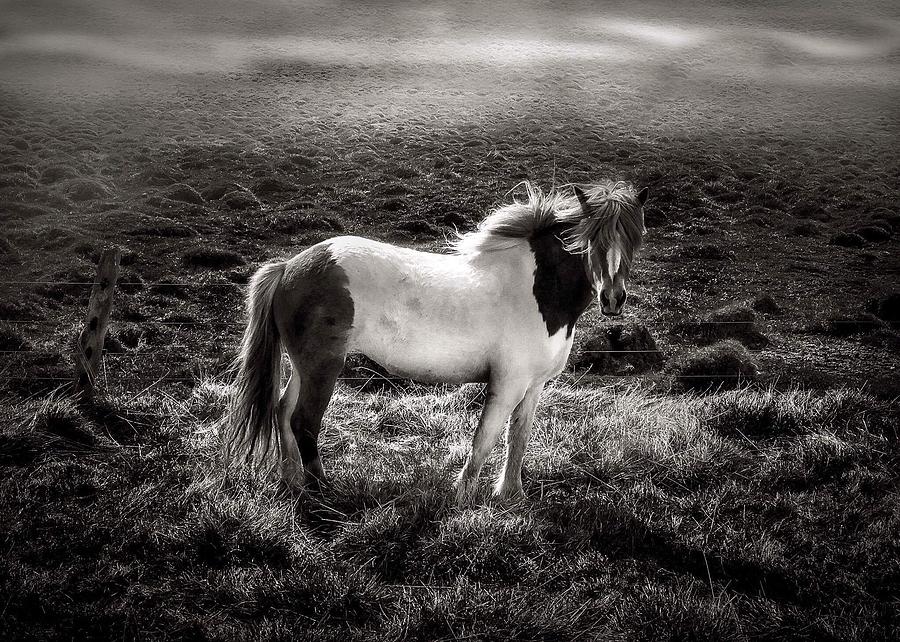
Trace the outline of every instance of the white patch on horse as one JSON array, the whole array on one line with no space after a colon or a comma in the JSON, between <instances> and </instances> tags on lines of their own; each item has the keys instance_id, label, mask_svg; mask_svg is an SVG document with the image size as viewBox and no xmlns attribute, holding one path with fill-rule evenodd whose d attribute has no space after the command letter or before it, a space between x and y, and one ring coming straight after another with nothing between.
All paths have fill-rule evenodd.
<instances>
[{"instance_id":1,"label":"white patch on horse","mask_svg":"<svg viewBox=\"0 0 900 642\"><path fill-rule=\"evenodd\" d=\"M617 241L607 250L607 265L610 277L614 277L618 272L621 262L621 250L617 239Z\"/></svg>"},{"instance_id":2,"label":"white patch on horse","mask_svg":"<svg viewBox=\"0 0 900 642\"><path fill-rule=\"evenodd\" d=\"M497 315L504 317L503 322L515 325L517 315L505 313L508 306L497 307L507 289L527 287L519 266L505 265L510 257L499 254L493 254L490 269L475 257L425 253L360 238L342 237L331 241L330 248L337 262L347 275L356 315L348 349L365 354L395 374L430 381L460 382L485 379L496 350L501 348Z\"/></svg>"},{"instance_id":3,"label":"white patch on horse","mask_svg":"<svg viewBox=\"0 0 900 642\"><path fill-rule=\"evenodd\" d=\"M568 333L566 327L562 327L558 332L547 339L546 358L548 365L547 369L541 373L541 378L545 377L548 378L558 375L564 370L574 341L574 333Z\"/></svg>"}]
</instances>

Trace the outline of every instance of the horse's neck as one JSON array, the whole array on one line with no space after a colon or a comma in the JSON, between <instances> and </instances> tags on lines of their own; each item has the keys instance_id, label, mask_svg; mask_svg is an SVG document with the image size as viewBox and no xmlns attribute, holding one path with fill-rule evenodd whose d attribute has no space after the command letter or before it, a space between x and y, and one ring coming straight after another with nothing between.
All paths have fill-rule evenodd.
<instances>
[{"instance_id":1,"label":"horse's neck","mask_svg":"<svg viewBox=\"0 0 900 642\"><path fill-rule=\"evenodd\" d=\"M570 253L564 248L561 238L567 230L566 224L558 223L533 237L529 241L536 265L533 290L539 309L551 336L561 328L566 327L567 336L571 333L575 323L593 299L593 287L586 270L583 256Z\"/></svg>"}]
</instances>

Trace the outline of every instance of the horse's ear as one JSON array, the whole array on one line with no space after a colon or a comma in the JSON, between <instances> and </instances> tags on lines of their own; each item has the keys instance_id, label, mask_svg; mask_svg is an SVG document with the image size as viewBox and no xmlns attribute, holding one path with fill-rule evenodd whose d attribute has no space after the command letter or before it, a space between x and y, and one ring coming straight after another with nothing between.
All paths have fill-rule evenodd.
<instances>
[{"instance_id":1,"label":"horse's ear","mask_svg":"<svg viewBox=\"0 0 900 642\"><path fill-rule=\"evenodd\" d=\"M579 202L583 212L586 215L590 213L590 208L588 203L588 199L582 189L577 186L573 186L573 190Z\"/></svg>"},{"instance_id":2,"label":"horse's ear","mask_svg":"<svg viewBox=\"0 0 900 642\"><path fill-rule=\"evenodd\" d=\"M645 203L649 194L649 188L644 186L639 192L637 196L639 202L642 207Z\"/></svg>"}]
</instances>

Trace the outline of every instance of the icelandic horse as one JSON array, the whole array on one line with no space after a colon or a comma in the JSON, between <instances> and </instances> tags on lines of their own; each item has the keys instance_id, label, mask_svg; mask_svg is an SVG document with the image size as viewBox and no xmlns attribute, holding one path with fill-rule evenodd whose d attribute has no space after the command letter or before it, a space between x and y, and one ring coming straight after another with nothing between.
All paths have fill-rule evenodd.
<instances>
[{"instance_id":1,"label":"icelandic horse","mask_svg":"<svg viewBox=\"0 0 900 642\"><path fill-rule=\"evenodd\" d=\"M545 383L563 370L572 346L575 323L597 295L603 315L618 316L627 298L626 285L635 251L640 247L645 230L643 208L649 190L636 190L626 182L604 182L584 188L573 187L573 197L556 191L546 194L526 181L527 200L504 205L485 218L475 231L459 236L450 253L423 252L353 236L338 236L312 246L289 259L265 264L251 278L247 300L248 319L238 358L233 401L223 437L229 456L280 464L280 476L290 489L302 487L305 481L316 489L325 477L317 443L323 418L348 353L362 353L395 375L432 383L486 382L486 398L470 451L457 480L457 503L470 502L482 467L508 419L506 461L494 491L506 500L522 497L521 468L538 400ZM282 348L288 353L292 372L285 388L281 391Z\"/></svg>"}]
</instances>

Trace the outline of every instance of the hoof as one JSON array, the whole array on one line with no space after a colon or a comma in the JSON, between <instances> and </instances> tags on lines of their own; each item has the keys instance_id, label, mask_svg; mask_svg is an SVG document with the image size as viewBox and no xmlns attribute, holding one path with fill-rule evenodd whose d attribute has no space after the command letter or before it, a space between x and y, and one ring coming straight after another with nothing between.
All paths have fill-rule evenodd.
<instances>
[{"instance_id":1,"label":"hoof","mask_svg":"<svg viewBox=\"0 0 900 642\"><path fill-rule=\"evenodd\" d=\"M290 477L282 476L281 483L282 488L292 494L297 494L303 491L306 486L306 481L302 475L299 476L295 475Z\"/></svg>"},{"instance_id":2,"label":"hoof","mask_svg":"<svg viewBox=\"0 0 900 642\"><path fill-rule=\"evenodd\" d=\"M285 462L282 467L281 481L284 488L292 492L298 492L303 489L306 479L306 475L302 467L293 464L289 462Z\"/></svg>"},{"instance_id":3,"label":"hoof","mask_svg":"<svg viewBox=\"0 0 900 642\"><path fill-rule=\"evenodd\" d=\"M463 480L461 479L456 482L456 504L458 508L464 508L473 505L477 487L477 480L473 479Z\"/></svg>"},{"instance_id":4,"label":"hoof","mask_svg":"<svg viewBox=\"0 0 900 642\"><path fill-rule=\"evenodd\" d=\"M493 495L494 499L499 503L506 505L518 504L525 500L525 496L521 486L510 486L504 487L502 486L495 489Z\"/></svg>"},{"instance_id":5,"label":"hoof","mask_svg":"<svg viewBox=\"0 0 900 642\"><path fill-rule=\"evenodd\" d=\"M315 493L320 492L327 482L324 469L318 457L307 464L305 469L306 485L308 490Z\"/></svg>"},{"instance_id":6,"label":"hoof","mask_svg":"<svg viewBox=\"0 0 900 642\"><path fill-rule=\"evenodd\" d=\"M307 475L306 486L306 490L313 494L319 494L327 485L327 479L321 478L311 475Z\"/></svg>"}]
</instances>

